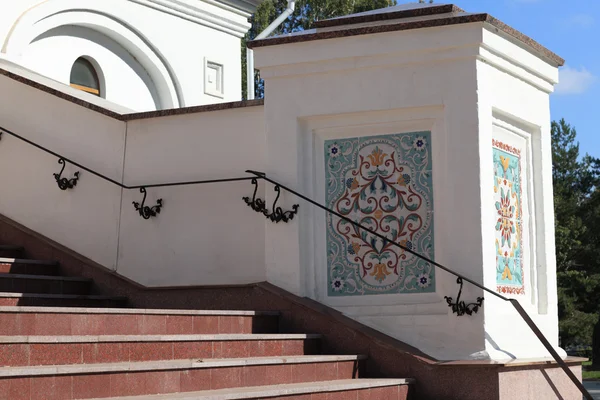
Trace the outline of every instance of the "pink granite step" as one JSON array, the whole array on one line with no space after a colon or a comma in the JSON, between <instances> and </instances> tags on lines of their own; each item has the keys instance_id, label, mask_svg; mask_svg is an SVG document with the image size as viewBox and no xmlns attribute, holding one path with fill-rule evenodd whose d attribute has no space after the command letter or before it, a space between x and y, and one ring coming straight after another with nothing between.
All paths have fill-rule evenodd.
<instances>
[{"instance_id":1,"label":"pink granite step","mask_svg":"<svg viewBox=\"0 0 600 400\"><path fill-rule=\"evenodd\" d=\"M278 356L295 356L317 354L319 335L290 334L226 334L222 335L134 335L98 336L0 336L0 366L25 366L83 364L171 360L196 358L203 359Z\"/></svg>"},{"instance_id":2,"label":"pink granite step","mask_svg":"<svg viewBox=\"0 0 600 400\"><path fill-rule=\"evenodd\" d=\"M23 249L21 246L5 245L0 245L0 257L15 258L20 257L23 253Z\"/></svg>"},{"instance_id":3,"label":"pink granite step","mask_svg":"<svg viewBox=\"0 0 600 400\"><path fill-rule=\"evenodd\" d=\"M26 307L30 306L41 307L78 307L95 308L118 307L126 305L127 301L125 297L97 295L67 295L57 294L35 293L20 293L0 292L0 307L7 306L13 306Z\"/></svg>"},{"instance_id":4,"label":"pink granite step","mask_svg":"<svg viewBox=\"0 0 600 400\"><path fill-rule=\"evenodd\" d=\"M89 293L91 288L92 280L87 278L35 275L4 273L0 273L0 292L38 293L54 294L84 295Z\"/></svg>"},{"instance_id":5,"label":"pink granite step","mask_svg":"<svg viewBox=\"0 0 600 400\"><path fill-rule=\"evenodd\" d=\"M7 274L7 273L14 274L24 274L54 276L58 274L58 263L53 261L35 260L0 257L0 273Z\"/></svg>"},{"instance_id":6,"label":"pink granite step","mask_svg":"<svg viewBox=\"0 0 600 400\"><path fill-rule=\"evenodd\" d=\"M28 336L33 335L142 335L146 334L159 335L186 334L231 334L274 333L278 332L278 312L242 311L185 310L157 310L114 308L36 307L0 307L0 335ZM40 301L49 300L77 302L79 298L47 297L31 299ZM90 297L89 301L111 301L112 297ZM4 294L8 296L17 296L15 294ZM3 299L0 293L0 304ZM124 301L123 297L116 300ZM12 297L5 297L7 301ZM27 297L20 300L31 298Z\"/></svg>"},{"instance_id":7,"label":"pink granite step","mask_svg":"<svg viewBox=\"0 0 600 400\"><path fill-rule=\"evenodd\" d=\"M364 357L354 356L290 356L209 360L205 359L195 360L154 361L150 362L30 367L8 367L0 368L0 393L5 393L10 400L37 400L102 398L119 396L146 395L257 386L358 378L358 363Z\"/></svg>"},{"instance_id":8,"label":"pink granite step","mask_svg":"<svg viewBox=\"0 0 600 400\"><path fill-rule=\"evenodd\" d=\"M235 400L266 399L273 400L277 399L286 400L407 400L409 386L415 382L411 379L351 379L329 381L250 387L242 387L230 389L222 389L183 393L179 393L145 396L112 397L105 400Z\"/></svg>"}]
</instances>

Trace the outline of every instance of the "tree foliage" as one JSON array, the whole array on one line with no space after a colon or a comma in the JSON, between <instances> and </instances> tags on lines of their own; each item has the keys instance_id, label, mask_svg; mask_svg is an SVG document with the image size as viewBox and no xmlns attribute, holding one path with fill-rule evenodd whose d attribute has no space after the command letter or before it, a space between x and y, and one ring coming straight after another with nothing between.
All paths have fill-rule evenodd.
<instances>
[{"instance_id":1,"label":"tree foliage","mask_svg":"<svg viewBox=\"0 0 600 400\"><path fill-rule=\"evenodd\" d=\"M273 33L274 35L294 32L311 29L316 21L332 18L344 15L362 12L396 5L396 0L297 0L294 13L281 24ZM265 0L259 6L251 20L252 26L249 32L242 41L242 97L247 99L246 90L246 42L256 37L261 32L287 8L287 0ZM264 87L258 73L255 73L256 98L264 97Z\"/></svg>"},{"instance_id":2,"label":"tree foliage","mask_svg":"<svg viewBox=\"0 0 600 400\"><path fill-rule=\"evenodd\" d=\"M600 311L600 233L597 228L600 223L600 161L586 154L581 155L575 129L564 120L552 122L553 177L558 290L561 345L566 347L574 345L591 345L594 328Z\"/></svg>"}]
</instances>

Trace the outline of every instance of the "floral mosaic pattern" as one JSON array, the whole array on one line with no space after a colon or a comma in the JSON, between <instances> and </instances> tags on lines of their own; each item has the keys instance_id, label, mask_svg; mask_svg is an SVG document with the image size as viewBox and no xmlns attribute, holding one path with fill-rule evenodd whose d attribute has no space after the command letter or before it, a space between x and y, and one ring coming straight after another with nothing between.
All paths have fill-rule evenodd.
<instances>
[{"instance_id":1,"label":"floral mosaic pattern","mask_svg":"<svg viewBox=\"0 0 600 400\"><path fill-rule=\"evenodd\" d=\"M496 264L496 272L497 292L505 294L525 294L522 251L522 210L521 201L522 197L521 186L521 150L493 139L494 185L495 209L496 213L495 230Z\"/></svg>"},{"instance_id":2,"label":"floral mosaic pattern","mask_svg":"<svg viewBox=\"0 0 600 400\"><path fill-rule=\"evenodd\" d=\"M407 248L434 259L433 236L433 190L432 186L430 132L418 132L391 135L331 140L325 141L326 201L328 206L342 215L387 237L390 241L385 241L355 227L350 223L336 216L327 215L328 290L329 296L349 296L385 294L435 292L434 267L389 242L398 242Z\"/></svg>"}]
</instances>

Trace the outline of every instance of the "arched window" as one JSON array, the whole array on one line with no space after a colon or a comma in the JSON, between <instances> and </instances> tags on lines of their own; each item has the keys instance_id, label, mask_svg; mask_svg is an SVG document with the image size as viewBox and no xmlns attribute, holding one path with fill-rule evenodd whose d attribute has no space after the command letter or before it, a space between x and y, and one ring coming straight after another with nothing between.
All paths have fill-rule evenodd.
<instances>
[{"instance_id":1,"label":"arched window","mask_svg":"<svg viewBox=\"0 0 600 400\"><path fill-rule=\"evenodd\" d=\"M97 96L101 96L100 89L100 82L98 77L98 73L90 61L81 57L75 61L71 70L70 79L70 86L77 89L93 94Z\"/></svg>"}]
</instances>

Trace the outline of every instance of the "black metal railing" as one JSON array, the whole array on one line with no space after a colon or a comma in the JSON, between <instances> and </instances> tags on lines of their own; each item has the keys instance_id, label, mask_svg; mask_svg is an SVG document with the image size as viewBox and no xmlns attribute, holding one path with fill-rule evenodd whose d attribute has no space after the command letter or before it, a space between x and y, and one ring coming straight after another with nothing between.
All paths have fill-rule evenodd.
<instances>
[{"instance_id":1,"label":"black metal railing","mask_svg":"<svg viewBox=\"0 0 600 400\"><path fill-rule=\"evenodd\" d=\"M476 303L467 304L460 300L463 282L467 282L488 293L504 301L511 303L518 313L542 344L581 392L587 400L594 400L590 394L553 347L517 300L508 298L418 253L412 249L390 240L383 235L305 196L298 192L267 177L265 173L251 170L246 171L254 176L246 177L176 182L141 185L125 185L63 156L51 150L0 126L0 141L3 133L5 133L58 158L58 162L63 166L60 173L53 174L61 190L72 189L80 178L80 174L76 172L72 179L63 178L62 174L67 162L104 180L124 189L139 189L144 196L141 204L133 202L136 211L145 219L155 216L159 213L163 205L162 199L158 199L156 205L151 207L145 205L147 188L167 187L242 181L250 180L255 186L253 198L245 197L244 201L254 210L261 213L274 222L291 221L298 211L298 205L294 205L292 211L284 211L277 205L282 189L315 206L381 239L385 243L389 243L444 271L456 276L460 289L455 303L451 297L445 297L448 304L457 315L470 315L475 312L482 306L483 298L479 297ZM265 202L256 197L259 178L274 185L277 195L273 204L271 213L269 212Z\"/></svg>"},{"instance_id":2,"label":"black metal railing","mask_svg":"<svg viewBox=\"0 0 600 400\"><path fill-rule=\"evenodd\" d=\"M584 397L588 400L594 400L590 394L553 347L525 310L517 300L508 298L468 278L461 274L422 255L411 249L396 242L390 240L383 235L317 202L286 186L267 177L265 173L251 170L245 171L252 174L257 178L260 178L274 185L281 190L282 189L315 206L351 224L356 227L369 233L384 241L384 243L389 243L403 250L436 267L457 277L457 282L462 290L463 280L490 294L504 301L511 303L521 317L545 348L552 356L557 363L581 392ZM462 309L465 313L469 315L477 310L481 305L483 298L478 298L478 302L467 305L460 301L460 290L456 303L452 303L450 298L446 297L446 300L456 313L455 308Z\"/></svg>"},{"instance_id":3,"label":"black metal railing","mask_svg":"<svg viewBox=\"0 0 600 400\"><path fill-rule=\"evenodd\" d=\"M53 175L59 188L63 190L73 189L81 177L79 171L74 174L73 178L69 179L62 176L67 163L75 166L95 176L124 189L130 190L139 189L143 196L141 203L133 201L134 208L142 218L148 219L159 214L163 206L163 199L157 199L155 206L148 206L145 204L147 196L147 189L152 188L182 186L217 183L254 180L254 177L245 177L205 180L186 181L138 185L125 185L98 172L51 150L5 128L0 127L0 141L3 133L5 133L30 145L46 153L58 158L58 162L62 167L59 173L54 173Z\"/></svg>"}]
</instances>

